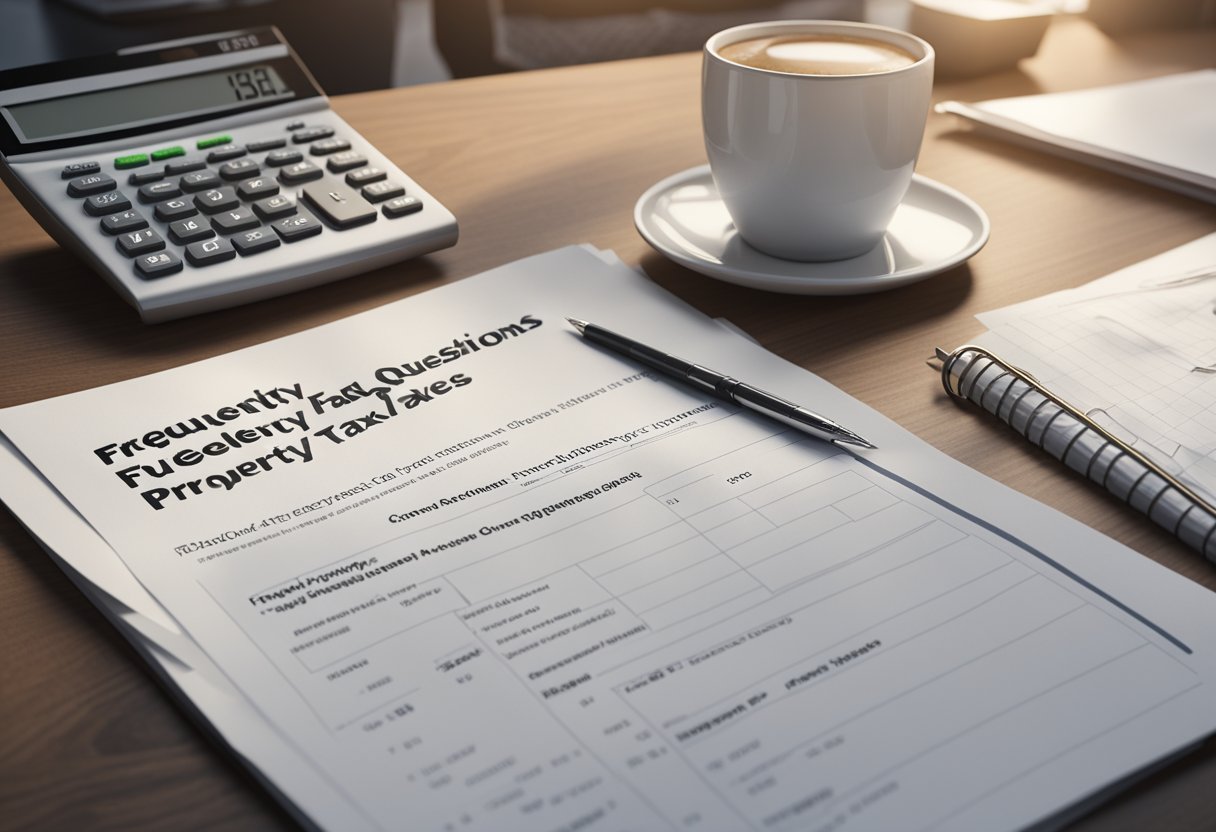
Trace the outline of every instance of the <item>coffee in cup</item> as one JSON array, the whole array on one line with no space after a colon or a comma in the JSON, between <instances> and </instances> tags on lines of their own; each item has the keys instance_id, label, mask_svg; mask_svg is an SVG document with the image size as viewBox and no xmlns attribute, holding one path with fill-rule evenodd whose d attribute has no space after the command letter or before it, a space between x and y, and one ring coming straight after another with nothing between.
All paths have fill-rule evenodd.
<instances>
[{"instance_id":1,"label":"coffee in cup","mask_svg":"<svg viewBox=\"0 0 1216 832\"><path fill-rule=\"evenodd\" d=\"M718 54L724 59L746 66L778 72L812 75L852 75L892 71L913 64L917 59L913 54L895 45L874 39L848 36L789 35L756 38L730 43L720 48Z\"/></svg>"},{"instance_id":2,"label":"coffee in cup","mask_svg":"<svg viewBox=\"0 0 1216 832\"><path fill-rule=\"evenodd\" d=\"M706 148L715 184L740 236L753 247L779 258L803 261L828 261L860 256L878 245L910 184L920 147L931 96L934 56L931 45L910 34L880 26L838 21L782 21L743 25L711 36L703 53L702 116Z\"/></svg>"}]
</instances>

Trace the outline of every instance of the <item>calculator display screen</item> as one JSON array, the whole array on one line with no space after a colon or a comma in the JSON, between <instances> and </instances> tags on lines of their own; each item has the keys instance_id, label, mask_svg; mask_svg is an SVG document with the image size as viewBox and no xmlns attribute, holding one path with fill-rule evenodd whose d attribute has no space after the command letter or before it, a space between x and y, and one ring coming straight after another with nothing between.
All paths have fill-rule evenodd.
<instances>
[{"instance_id":1,"label":"calculator display screen","mask_svg":"<svg viewBox=\"0 0 1216 832\"><path fill-rule=\"evenodd\" d=\"M117 128L149 125L169 119L202 115L289 99L296 94L271 65L253 65L28 103L7 106L7 114L27 142L84 136Z\"/></svg>"}]
</instances>

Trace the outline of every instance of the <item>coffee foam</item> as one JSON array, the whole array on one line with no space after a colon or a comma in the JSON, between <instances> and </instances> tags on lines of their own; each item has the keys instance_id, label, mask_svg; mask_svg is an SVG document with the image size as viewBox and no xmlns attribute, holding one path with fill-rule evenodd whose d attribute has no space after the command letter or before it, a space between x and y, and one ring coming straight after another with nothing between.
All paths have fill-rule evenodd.
<instances>
[{"instance_id":1,"label":"coffee foam","mask_svg":"<svg viewBox=\"0 0 1216 832\"><path fill-rule=\"evenodd\" d=\"M883 41L844 35L822 34L803 34L754 38L725 45L717 51L723 59L746 66L773 71L811 75L854 75L886 72L908 66L916 62L917 58L902 48Z\"/></svg>"}]
</instances>

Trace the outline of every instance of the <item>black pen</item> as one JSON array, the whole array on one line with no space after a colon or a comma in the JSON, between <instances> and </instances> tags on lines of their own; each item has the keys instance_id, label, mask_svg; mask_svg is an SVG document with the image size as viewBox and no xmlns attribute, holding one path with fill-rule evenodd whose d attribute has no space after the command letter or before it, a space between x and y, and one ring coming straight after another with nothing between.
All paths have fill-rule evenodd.
<instances>
[{"instance_id":1,"label":"black pen","mask_svg":"<svg viewBox=\"0 0 1216 832\"><path fill-rule=\"evenodd\" d=\"M852 445L868 448L877 447L856 433L821 415L733 378L650 347L591 323L567 317L570 324L585 338L677 379L691 383L721 398L767 416L825 441L839 445Z\"/></svg>"}]
</instances>

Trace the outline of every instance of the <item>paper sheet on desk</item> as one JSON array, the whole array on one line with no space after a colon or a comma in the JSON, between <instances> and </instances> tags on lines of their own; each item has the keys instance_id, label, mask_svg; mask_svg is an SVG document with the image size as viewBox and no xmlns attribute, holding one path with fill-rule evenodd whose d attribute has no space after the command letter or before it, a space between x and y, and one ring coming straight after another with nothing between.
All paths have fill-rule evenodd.
<instances>
[{"instance_id":1,"label":"paper sheet on desk","mask_svg":"<svg viewBox=\"0 0 1216 832\"><path fill-rule=\"evenodd\" d=\"M158 376L1 412L2 428L101 535L271 726L332 783L337 814L392 828L406 814L418 829L465 822L468 828L806 828L810 825L1018 829L1207 734L1216 726L1216 614L1210 594L1087 529L954 463L843 393L704 318L629 270L567 248L328 326ZM310 458L212 486L168 488L216 472L239 471L243 456L123 485L95 451L259 390L299 388L298 407L329 391L305 417L308 434L273 428L279 449L310 438ZM880 452L858 459L643 373L555 325L567 314L591 318L811 405L879 443ZM408 368L394 416L364 378L390 367ZM224 531L278 526L284 534L230 544ZM444 363L443 343L481 341L458 356ZM140 459L154 460L202 445L198 438ZM264 774L297 799L271 763ZM198 549L181 542L222 540Z\"/></svg>"},{"instance_id":2,"label":"paper sheet on desk","mask_svg":"<svg viewBox=\"0 0 1216 832\"><path fill-rule=\"evenodd\" d=\"M977 316L990 330L975 341L1036 376L1041 382L1108 429L1129 442L1156 463L1216 504L1216 233L1081 286Z\"/></svg>"},{"instance_id":3,"label":"paper sheet on desk","mask_svg":"<svg viewBox=\"0 0 1216 832\"><path fill-rule=\"evenodd\" d=\"M972 104L951 101L938 104L937 111L957 114L1010 139L1028 142L1040 149L1166 187L1211 202L1216 202L1216 109L1216 68L1098 88L991 100Z\"/></svg>"}]
</instances>

